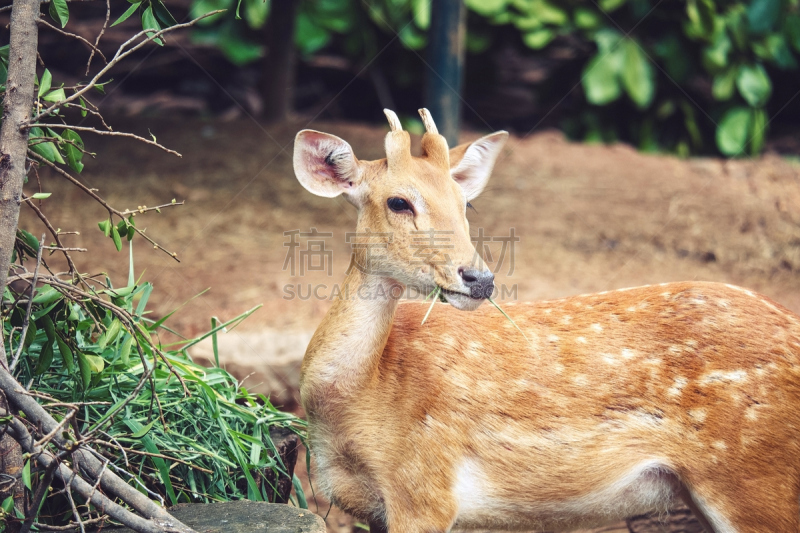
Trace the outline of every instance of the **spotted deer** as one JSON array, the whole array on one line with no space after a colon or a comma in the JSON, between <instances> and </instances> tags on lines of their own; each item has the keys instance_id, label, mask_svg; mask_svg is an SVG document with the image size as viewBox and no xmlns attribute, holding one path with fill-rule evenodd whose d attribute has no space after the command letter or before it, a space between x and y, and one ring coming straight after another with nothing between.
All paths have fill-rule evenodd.
<instances>
[{"instance_id":1,"label":"spotted deer","mask_svg":"<svg viewBox=\"0 0 800 533\"><path fill-rule=\"evenodd\" d=\"M366 246L355 250L358 265L369 259L369 269L352 268L345 278L341 299L335 301L310 342L302 366L301 399L309 420L309 441L323 490L336 505L369 523L371 532L428 533L465 529L561 531L600 525L653 510L663 511L682 499L710 533L799 532L800 520L800 317L763 296L731 285L701 282L669 283L504 307L520 330L495 309L481 304L493 287L493 275L477 255L470 238L465 205L483 190L508 135L503 130L449 150L426 109L420 111L425 125L421 158L410 155L410 138L393 112L386 110L391 128L385 139L386 159L359 161L346 141L332 135L306 129L297 134L293 162L297 178L308 191L327 198L341 195L358 209L357 231L390 234L380 252L366 259ZM397 302L405 287L427 294L439 286L449 306L437 304L423 325L428 304ZM414 232L432 229L449 232L446 245L431 244L424 255L416 252Z\"/></svg>"}]
</instances>

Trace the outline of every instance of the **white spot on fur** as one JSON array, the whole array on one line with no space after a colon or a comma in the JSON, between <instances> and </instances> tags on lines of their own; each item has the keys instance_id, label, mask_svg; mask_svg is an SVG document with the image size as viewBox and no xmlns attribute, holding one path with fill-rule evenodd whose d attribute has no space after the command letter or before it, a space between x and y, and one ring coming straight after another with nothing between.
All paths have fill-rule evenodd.
<instances>
[{"instance_id":1,"label":"white spot on fur","mask_svg":"<svg viewBox=\"0 0 800 533\"><path fill-rule=\"evenodd\" d=\"M594 332L599 333L603 331L603 328L600 324L596 323L595 323L590 326L590 327Z\"/></svg>"},{"instance_id":2,"label":"white spot on fur","mask_svg":"<svg viewBox=\"0 0 800 533\"><path fill-rule=\"evenodd\" d=\"M679 354L681 353L681 349L679 346L675 345L671 345L668 349L669 352L673 354Z\"/></svg>"},{"instance_id":3,"label":"white spot on fur","mask_svg":"<svg viewBox=\"0 0 800 533\"><path fill-rule=\"evenodd\" d=\"M621 353L622 357L626 359L630 359L634 357L636 355L635 354L634 350L628 348L624 348Z\"/></svg>"},{"instance_id":4,"label":"white spot on fur","mask_svg":"<svg viewBox=\"0 0 800 533\"><path fill-rule=\"evenodd\" d=\"M711 445L712 447L718 450L723 451L727 450L727 446L725 442L720 440L716 440L718 441L714 441Z\"/></svg>"},{"instance_id":5,"label":"white spot on fur","mask_svg":"<svg viewBox=\"0 0 800 533\"><path fill-rule=\"evenodd\" d=\"M464 459L458 467L456 471L456 477L453 489L453 494L457 503L459 516L478 514L482 511L491 506L492 495L488 488L488 484L484 474L477 461L472 459Z\"/></svg>"},{"instance_id":6,"label":"white spot on fur","mask_svg":"<svg viewBox=\"0 0 800 533\"><path fill-rule=\"evenodd\" d=\"M679 396L684 388L688 383L688 379L684 377L679 377L674 380L673 386L666 392L671 396Z\"/></svg>"},{"instance_id":7,"label":"white spot on fur","mask_svg":"<svg viewBox=\"0 0 800 533\"><path fill-rule=\"evenodd\" d=\"M557 342L560 340L558 336L553 334L549 334L547 338L548 342Z\"/></svg>"},{"instance_id":8,"label":"white spot on fur","mask_svg":"<svg viewBox=\"0 0 800 533\"><path fill-rule=\"evenodd\" d=\"M707 416L707 410L704 408L694 408L696 409L691 409L686 413L694 420L700 423L704 422Z\"/></svg>"},{"instance_id":9,"label":"white spot on fur","mask_svg":"<svg viewBox=\"0 0 800 533\"><path fill-rule=\"evenodd\" d=\"M719 382L739 382L747 380L747 372L743 370L727 371L716 370L708 373L700 380L700 384L707 385Z\"/></svg>"},{"instance_id":10,"label":"white spot on fur","mask_svg":"<svg viewBox=\"0 0 800 533\"><path fill-rule=\"evenodd\" d=\"M585 337L581 336L578 336L576 340L577 342L583 344L587 344L587 341Z\"/></svg>"},{"instance_id":11,"label":"white spot on fur","mask_svg":"<svg viewBox=\"0 0 800 533\"><path fill-rule=\"evenodd\" d=\"M588 384L588 380L586 376L582 375L578 375L573 378L573 382L578 386L584 387Z\"/></svg>"},{"instance_id":12,"label":"white spot on fur","mask_svg":"<svg viewBox=\"0 0 800 533\"><path fill-rule=\"evenodd\" d=\"M636 311L636 307L634 306L632 306L625 309L629 312L634 312Z\"/></svg>"},{"instance_id":13,"label":"white spot on fur","mask_svg":"<svg viewBox=\"0 0 800 533\"><path fill-rule=\"evenodd\" d=\"M569 324L571 322L572 318L571 316L567 315L562 318L562 322L565 324Z\"/></svg>"},{"instance_id":14,"label":"white spot on fur","mask_svg":"<svg viewBox=\"0 0 800 533\"><path fill-rule=\"evenodd\" d=\"M671 293L669 292L664 292L660 295L666 299L668 299L671 295Z\"/></svg>"},{"instance_id":15,"label":"white spot on fur","mask_svg":"<svg viewBox=\"0 0 800 533\"><path fill-rule=\"evenodd\" d=\"M549 308L544 310L545 314L550 314L552 313L552 309Z\"/></svg>"}]
</instances>

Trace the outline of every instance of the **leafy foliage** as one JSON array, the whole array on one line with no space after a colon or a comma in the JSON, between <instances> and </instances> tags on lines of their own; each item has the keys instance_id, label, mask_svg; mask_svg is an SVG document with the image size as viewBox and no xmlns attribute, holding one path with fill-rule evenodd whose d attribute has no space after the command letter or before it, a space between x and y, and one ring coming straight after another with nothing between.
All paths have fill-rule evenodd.
<instances>
[{"instance_id":1,"label":"leafy foliage","mask_svg":"<svg viewBox=\"0 0 800 533\"><path fill-rule=\"evenodd\" d=\"M112 465L134 473L130 483L160 494L169 503L223 501L234 499L269 500L271 473L286 473L269 434L270 427L285 427L301 433L305 426L303 420L277 410L265 396L251 394L221 367L205 368L191 361L187 349L222 330L234 328L255 310L249 311L197 337L163 345L159 340L159 334L172 334L165 324L173 313L155 320L146 309L154 286L130 279L125 287L114 288L109 280L98 281L98 288L81 296L65 284L46 279L33 294L31 320L26 334L21 337L26 305L18 304L21 296L6 288L3 323L8 354L21 345L22 355L15 377L30 388L59 402L80 405L77 428L67 431L70 441L95 433ZM49 516L54 525L70 518L72 512L62 493L48 498L40 512L40 521ZM137 386L150 368L154 370L140 391ZM297 483L297 503L302 505L305 499ZM36 239L26 232L22 235L33 244ZM31 475L35 486L40 473L33 471ZM35 257L35 249L25 252Z\"/></svg>"},{"instance_id":2,"label":"leafy foliage","mask_svg":"<svg viewBox=\"0 0 800 533\"><path fill-rule=\"evenodd\" d=\"M677 2L656 2L652 0L567 0L465 0L471 14L466 46L473 55L489 51L493 40L507 37L509 30L518 33L520 45L544 53L554 42L568 40L581 50L580 66L564 84L567 88L579 83L584 95L583 105L573 106L564 125L569 133L588 140L629 140L645 150L666 149L685 154L718 150L726 155L756 154L764 145L774 78L796 70L800 43L800 3L796 0L684 0ZM296 43L301 54L310 55L336 43L336 49L365 65L375 55L380 35L397 36L405 48L415 51L424 48L430 19L429 2L421 0L323 0L301 2L296 24ZM264 51L259 37L245 29L261 28L269 14L269 0L194 0L194 13L227 6L237 13L220 17L196 38L218 45L232 61L242 64L260 57Z\"/></svg>"}]
</instances>

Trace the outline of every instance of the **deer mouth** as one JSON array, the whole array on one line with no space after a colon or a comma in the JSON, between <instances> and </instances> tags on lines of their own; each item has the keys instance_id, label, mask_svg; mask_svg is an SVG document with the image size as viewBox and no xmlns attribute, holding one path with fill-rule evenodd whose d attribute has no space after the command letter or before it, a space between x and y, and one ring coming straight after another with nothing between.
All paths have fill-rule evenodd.
<instances>
[{"instance_id":1,"label":"deer mouth","mask_svg":"<svg viewBox=\"0 0 800 533\"><path fill-rule=\"evenodd\" d=\"M483 296L474 296L468 292L457 291L445 289L440 286L442 297L451 305L457 309L462 310L471 311L477 309L486 298Z\"/></svg>"}]
</instances>

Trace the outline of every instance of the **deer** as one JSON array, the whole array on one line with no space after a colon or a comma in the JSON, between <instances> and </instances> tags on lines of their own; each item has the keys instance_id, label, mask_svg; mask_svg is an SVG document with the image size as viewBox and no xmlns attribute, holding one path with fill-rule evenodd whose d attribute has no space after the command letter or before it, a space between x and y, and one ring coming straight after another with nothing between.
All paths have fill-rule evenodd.
<instances>
[{"instance_id":1,"label":"deer","mask_svg":"<svg viewBox=\"0 0 800 533\"><path fill-rule=\"evenodd\" d=\"M357 232L387 236L380 250L354 249L354 260L370 268L353 268L307 347L301 370L301 401L308 419L308 442L316 464L319 484L332 503L369 524L371 533L439 533L455 529L563 531L604 525L650 511L663 512L683 500L709 533L800 532L800 317L766 297L738 286L708 282L674 282L529 303L506 303L512 322L484 302L494 291L494 276L472 245L466 213L468 203L482 192L509 135L502 130L450 149L425 108L421 156L412 156L410 136L393 111L384 110L391 127L385 138L386 158L374 161L358 160L349 144L337 136L306 129L296 135L292 162L297 179L310 193L329 198L341 196L358 209ZM437 302L424 325L428 302L401 301L400 294L411 287L423 295L439 289L446 303ZM414 236L431 229L447 233L447 241L424 242L425 253L418 253Z\"/></svg>"}]
</instances>

